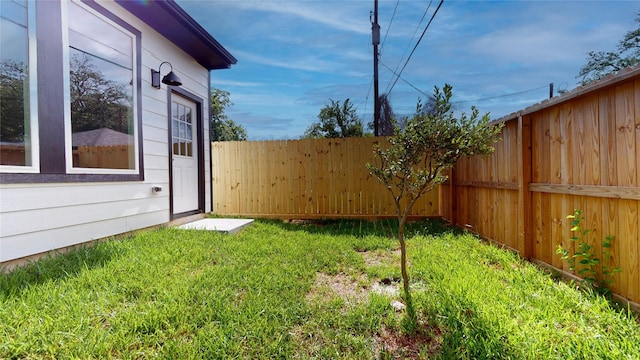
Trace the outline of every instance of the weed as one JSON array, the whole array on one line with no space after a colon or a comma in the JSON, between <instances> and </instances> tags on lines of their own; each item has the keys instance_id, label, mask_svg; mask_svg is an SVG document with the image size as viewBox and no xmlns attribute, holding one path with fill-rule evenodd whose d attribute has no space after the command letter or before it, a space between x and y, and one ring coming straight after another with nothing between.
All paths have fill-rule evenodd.
<instances>
[{"instance_id":1,"label":"weed","mask_svg":"<svg viewBox=\"0 0 640 360\"><path fill-rule=\"evenodd\" d=\"M559 245L556 251L557 254L561 255L562 259L568 261L570 271L577 270L577 274L582 278L581 285L587 289L606 296L611 296L610 286L613 282L613 274L621 272L620 268L611 266L611 261L613 256L610 250L615 236L606 236L602 243L602 259L598 258L594 251L593 246L587 242L587 237L593 231L590 229L583 229L580 224L584 219L582 215L582 210L574 210L574 213L566 217L570 221L572 236L568 239L576 245L576 251L572 254L566 249ZM598 272L598 267L601 263L602 272Z\"/></svg>"}]
</instances>

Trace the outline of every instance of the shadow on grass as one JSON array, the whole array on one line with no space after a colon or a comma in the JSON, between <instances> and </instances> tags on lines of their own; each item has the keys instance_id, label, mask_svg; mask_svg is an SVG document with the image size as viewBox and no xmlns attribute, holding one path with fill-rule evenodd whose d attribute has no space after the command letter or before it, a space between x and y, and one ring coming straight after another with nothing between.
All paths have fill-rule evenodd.
<instances>
[{"instance_id":1,"label":"shadow on grass","mask_svg":"<svg viewBox=\"0 0 640 360\"><path fill-rule=\"evenodd\" d=\"M283 222L276 220L262 220L276 225L286 230L293 231L304 231L311 234L332 235L340 236L344 235L357 237L378 236L393 238L397 238L398 224L397 219L385 219L374 221L362 220L340 219L336 220L326 219L324 220L305 220L289 222ZM423 220L408 222L405 229L405 236L409 238L416 236L423 235L439 236L445 233L453 232L457 234L463 232L459 228L451 226L443 220L435 218L431 218Z\"/></svg>"},{"instance_id":2,"label":"shadow on grass","mask_svg":"<svg viewBox=\"0 0 640 360\"><path fill-rule=\"evenodd\" d=\"M0 296L6 298L16 296L28 288L51 281L55 281L70 277L76 276L86 270L90 269L103 267L107 263L113 259L121 255L123 251L118 247L109 243L114 240L109 240L109 242L94 244L89 244L70 251L65 253L52 254L40 259L18 267L7 273L0 273Z\"/></svg>"},{"instance_id":3,"label":"shadow on grass","mask_svg":"<svg viewBox=\"0 0 640 360\"><path fill-rule=\"evenodd\" d=\"M440 352L437 358L444 359L509 359L518 357L513 351L505 334L501 333L498 327L487 318L479 314L475 306L463 296L458 296L451 294L435 308L425 304L419 304L423 312L422 316L431 323L436 324L442 331L440 335Z\"/></svg>"}]
</instances>

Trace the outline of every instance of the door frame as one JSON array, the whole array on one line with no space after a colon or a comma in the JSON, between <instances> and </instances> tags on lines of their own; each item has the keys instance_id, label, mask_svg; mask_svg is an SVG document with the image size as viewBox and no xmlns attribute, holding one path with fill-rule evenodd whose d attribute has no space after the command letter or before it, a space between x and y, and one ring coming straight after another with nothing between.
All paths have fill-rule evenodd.
<instances>
[{"instance_id":1,"label":"door frame","mask_svg":"<svg viewBox=\"0 0 640 360\"><path fill-rule=\"evenodd\" d=\"M170 220L172 220L191 215L200 213L204 213L205 202L204 155L204 138L209 136L204 135L203 108L203 99L195 94L176 86L168 86L167 96L168 140L169 183L169 204ZM174 212L173 187L173 158L172 135L172 121L171 117L172 111L172 102L173 96L179 96L195 103L196 107L196 115L195 117L198 134L198 138L195 145L197 148L197 161L198 173L197 177L198 187L198 209L176 214Z\"/></svg>"}]
</instances>

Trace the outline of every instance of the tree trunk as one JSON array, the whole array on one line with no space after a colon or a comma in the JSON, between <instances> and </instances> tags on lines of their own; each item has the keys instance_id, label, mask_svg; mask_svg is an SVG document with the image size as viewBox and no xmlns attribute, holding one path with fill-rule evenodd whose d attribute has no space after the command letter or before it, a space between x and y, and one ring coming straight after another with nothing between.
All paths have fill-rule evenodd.
<instances>
[{"instance_id":1,"label":"tree trunk","mask_svg":"<svg viewBox=\"0 0 640 360\"><path fill-rule=\"evenodd\" d=\"M406 220L406 216L402 216L399 218L398 239L400 244L401 256L401 271L403 283L403 286L405 294L409 294L409 281L407 272L407 268L406 259L407 259L406 252L406 244L404 239L404 235Z\"/></svg>"},{"instance_id":2,"label":"tree trunk","mask_svg":"<svg viewBox=\"0 0 640 360\"><path fill-rule=\"evenodd\" d=\"M407 264L406 245L404 237L405 226L407 217L407 213L406 213L398 217L399 222L398 235L398 239L400 243L401 257L401 271L405 298L407 309L407 322L405 328L409 333L414 333L417 323L417 318L413 304L409 284L409 280L407 270Z\"/></svg>"}]
</instances>

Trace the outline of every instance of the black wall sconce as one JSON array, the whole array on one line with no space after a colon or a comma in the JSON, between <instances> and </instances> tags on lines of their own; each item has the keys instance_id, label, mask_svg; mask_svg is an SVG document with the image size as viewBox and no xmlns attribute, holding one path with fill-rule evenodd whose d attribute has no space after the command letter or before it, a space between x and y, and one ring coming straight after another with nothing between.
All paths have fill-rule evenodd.
<instances>
[{"instance_id":1,"label":"black wall sconce","mask_svg":"<svg viewBox=\"0 0 640 360\"><path fill-rule=\"evenodd\" d=\"M162 88L161 87L160 82L160 72L162 65L167 64L169 65L171 69L169 73L162 78L162 83L173 86L181 86L182 83L179 77L173 72L172 65L168 62L162 62L159 67L157 71L151 68L151 74L152 86L158 89Z\"/></svg>"}]
</instances>

